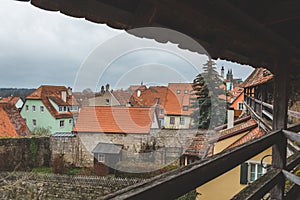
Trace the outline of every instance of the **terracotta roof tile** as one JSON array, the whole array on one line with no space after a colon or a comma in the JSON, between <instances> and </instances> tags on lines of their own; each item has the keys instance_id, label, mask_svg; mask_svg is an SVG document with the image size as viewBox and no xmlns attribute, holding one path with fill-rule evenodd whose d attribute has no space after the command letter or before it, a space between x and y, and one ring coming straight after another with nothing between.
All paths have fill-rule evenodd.
<instances>
[{"instance_id":1,"label":"terracotta roof tile","mask_svg":"<svg viewBox=\"0 0 300 200\"><path fill-rule=\"evenodd\" d=\"M234 126L234 127L227 129L221 130L217 136L209 140L211 141L208 142L212 143L223 140L236 135L247 132L252 130L258 126L255 120L251 119L250 119L246 121Z\"/></svg>"},{"instance_id":2,"label":"terracotta roof tile","mask_svg":"<svg viewBox=\"0 0 300 200\"><path fill-rule=\"evenodd\" d=\"M259 85L267 82L273 79L274 75L271 72L264 68L256 68L250 75L240 86L241 87L247 88L247 87Z\"/></svg>"},{"instance_id":3,"label":"terracotta roof tile","mask_svg":"<svg viewBox=\"0 0 300 200\"><path fill-rule=\"evenodd\" d=\"M150 129L154 115L154 109L150 108L126 107L117 107L99 106L94 107L86 107L82 108L78 118L77 122L73 131L80 132L95 132L99 133L103 132L108 133L117 133L140 134L148 134L150 131Z\"/></svg>"},{"instance_id":4,"label":"terracotta roof tile","mask_svg":"<svg viewBox=\"0 0 300 200\"><path fill-rule=\"evenodd\" d=\"M138 90L139 90L143 91L147 89L146 85L131 85L128 89L129 91L134 92Z\"/></svg>"},{"instance_id":5,"label":"terracotta roof tile","mask_svg":"<svg viewBox=\"0 0 300 200\"><path fill-rule=\"evenodd\" d=\"M14 105L12 105L9 103L0 103L0 137L7 137L24 136L30 134L29 130L24 120L19 113L17 109Z\"/></svg>"},{"instance_id":6,"label":"terracotta roof tile","mask_svg":"<svg viewBox=\"0 0 300 200\"><path fill-rule=\"evenodd\" d=\"M266 133L262 128L257 127L251 130L251 131L241 138L226 148L227 149L229 149L240 145L252 140L256 138L258 138L262 136Z\"/></svg>"},{"instance_id":7,"label":"terracotta roof tile","mask_svg":"<svg viewBox=\"0 0 300 200\"><path fill-rule=\"evenodd\" d=\"M167 95L165 106L165 114L168 115L189 115L194 111L190 108L191 104L192 88L192 84L190 83L169 83L168 88L169 89ZM188 110L186 111L183 110L183 106L188 106ZM177 91L181 91L178 95ZM185 94L185 91L189 92L187 93L189 94Z\"/></svg>"},{"instance_id":8,"label":"terracotta roof tile","mask_svg":"<svg viewBox=\"0 0 300 200\"><path fill-rule=\"evenodd\" d=\"M153 86L141 92L141 94L138 98L135 94L133 97L134 97L134 101L132 102L134 105L141 106L150 107L156 105L154 104L158 104L162 106L163 107L165 103L166 97L168 92L168 88L164 86Z\"/></svg>"},{"instance_id":9,"label":"terracotta roof tile","mask_svg":"<svg viewBox=\"0 0 300 200\"><path fill-rule=\"evenodd\" d=\"M6 102L11 104L14 105L17 103L20 98L21 97L19 97L10 96L6 98L2 98L0 101L1 102Z\"/></svg>"},{"instance_id":10,"label":"terracotta roof tile","mask_svg":"<svg viewBox=\"0 0 300 200\"><path fill-rule=\"evenodd\" d=\"M212 148L210 148L210 144L208 142L206 134L197 134L196 136L192 138L192 142L190 146L189 146L183 154L183 155L187 155L201 157L205 157L209 155L212 155Z\"/></svg>"}]
</instances>

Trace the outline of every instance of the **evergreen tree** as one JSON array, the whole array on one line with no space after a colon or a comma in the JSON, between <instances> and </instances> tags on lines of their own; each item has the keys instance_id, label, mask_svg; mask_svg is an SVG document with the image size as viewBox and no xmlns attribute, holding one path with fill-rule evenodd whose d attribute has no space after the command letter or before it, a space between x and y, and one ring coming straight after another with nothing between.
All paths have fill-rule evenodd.
<instances>
[{"instance_id":1,"label":"evergreen tree","mask_svg":"<svg viewBox=\"0 0 300 200\"><path fill-rule=\"evenodd\" d=\"M219 97L225 96L225 92L223 88L223 83L221 79L214 66L215 64L210 58L207 63L203 66L204 72L196 76L192 86L194 91L195 98L193 98L192 106L191 107L195 109L191 116L194 122L194 128L205 129L214 128L224 123L226 115L226 104L225 100L224 100Z\"/></svg>"}]
</instances>

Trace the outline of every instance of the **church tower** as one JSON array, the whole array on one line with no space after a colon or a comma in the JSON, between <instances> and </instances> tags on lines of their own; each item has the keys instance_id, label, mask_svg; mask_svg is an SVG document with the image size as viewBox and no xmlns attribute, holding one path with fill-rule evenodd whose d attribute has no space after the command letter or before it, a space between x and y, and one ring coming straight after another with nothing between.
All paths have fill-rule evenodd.
<instances>
[{"instance_id":1,"label":"church tower","mask_svg":"<svg viewBox=\"0 0 300 200\"><path fill-rule=\"evenodd\" d=\"M223 81L224 79L224 74L225 76L224 71L224 67L222 65L221 72L221 77Z\"/></svg>"}]
</instances>

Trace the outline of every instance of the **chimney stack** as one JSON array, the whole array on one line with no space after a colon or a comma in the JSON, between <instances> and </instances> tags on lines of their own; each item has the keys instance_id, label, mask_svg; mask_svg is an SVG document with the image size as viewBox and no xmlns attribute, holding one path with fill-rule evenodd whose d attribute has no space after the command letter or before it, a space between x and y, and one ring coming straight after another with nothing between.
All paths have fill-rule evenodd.
<instances>
[{"instance_id":1,"label":"chimney stack","mask_svg":"<svg viewBox=\"0 0 300 200\"><path fill-rule=\"evenodd\" d=\"M102 96L105 92L103 84L101 87L101 94Z\"/></svg>"},{"instance_id":2,"label":"chimney stack","mask_svg":"<svg viewBox=\"0 0 300 200\"><path fill-rule=\"evenodd\" d=\"M110 91L109 90L109 86L111 85L107 84L106 85L106 92Z\"/></svg>"},{"instance_id":3,"label":"chimney stack","mask_svg":"<svg viewBox=\"0 0 300 200\"><path fill-rule=\"evenodd\" d=\"M70 87L69 86L67 92L69 96L72 96L72 88Z\"/></svg>"},{"instance_id":4,"label":"chimney stack","mask_svg":"<svg viewBox=\"0 0 300 200\"><path fill-rule=\"evenodd\" d=\"M228 112L227 115L227 129L232 128L234 125L234 109L230 108L226 111Z\"/></svg>"},{"instance_id":5,"label":"chimney stack","mask_svg":"<svg viewBox=\"0 0 300 200\"><path fill-rule=\"evenodd\" d=\"M61 91L61 98L65 103L67 100L67 91Z\"/></svg>"}]
</instances>

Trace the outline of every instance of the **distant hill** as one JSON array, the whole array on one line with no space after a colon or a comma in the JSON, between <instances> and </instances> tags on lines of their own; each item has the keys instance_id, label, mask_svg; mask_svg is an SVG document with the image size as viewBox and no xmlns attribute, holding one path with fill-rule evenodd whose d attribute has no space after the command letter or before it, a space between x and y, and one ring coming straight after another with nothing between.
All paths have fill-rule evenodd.
<instances>
[{"instance_id":1,"label":"distant hill","mask_svg":"<svg viewBox=\"0 0 300 200\"><path fill-rule=\"evenodd\" d=\"M0 88L0 97L17 96L21 97L24 100L26 100L24 99L36 89L19 88Z\"/></svg>"}]
</instances>

